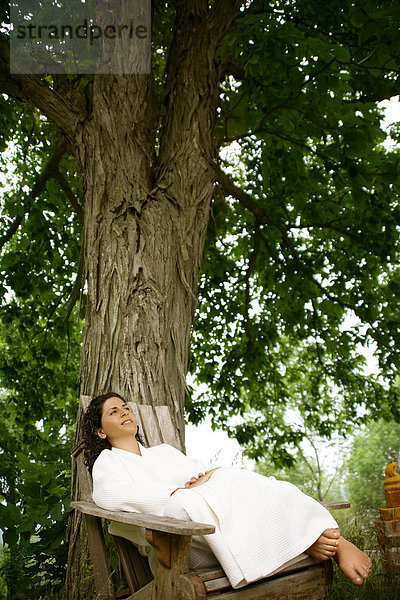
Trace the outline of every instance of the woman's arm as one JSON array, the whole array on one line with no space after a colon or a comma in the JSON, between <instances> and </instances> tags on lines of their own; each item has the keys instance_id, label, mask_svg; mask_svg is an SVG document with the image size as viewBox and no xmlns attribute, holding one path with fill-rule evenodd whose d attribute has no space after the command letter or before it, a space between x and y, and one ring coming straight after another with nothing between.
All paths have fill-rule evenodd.
<instances>
[{"instance_id":1,"label":"woman's arm","mask_svg":"<svg viewBox=\"0 0 400 600\"><path fill-rule=\"evenodd\" d=\"M175 489L171 494L171 497L177 490L182 489L189 489L202 485L208 481L214 472L220 468L222 467L218 467L216 468L215 468L205 472L205 474L201 473L200 472L198 477L192 477L190 481L185 482L185 487L180 487Z\"/></svg>"}]
</instances>

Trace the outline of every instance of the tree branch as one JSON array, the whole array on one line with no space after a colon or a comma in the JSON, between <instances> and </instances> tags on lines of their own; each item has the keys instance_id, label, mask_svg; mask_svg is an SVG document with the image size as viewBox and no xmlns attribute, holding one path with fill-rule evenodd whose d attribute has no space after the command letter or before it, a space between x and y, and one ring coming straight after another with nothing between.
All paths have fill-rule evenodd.
<instances>
[{"instance_id":1,"label":"tree branch","mask_svg":"<svg viewBox=\"0 0 400 600\"><path fill-rule=\"evenodd\" d=\"M260 225L267 224L275 226L280 232L282 236L282 244L288 248L298 267L309 280L331 301L338 304L344 308L354 309L354 306L333 295L320 284L315 278L311 270L302 261L293 241L288 234L287 227L261 207L249 194L237 186L227 174L214 163L210 165L214 171L216 178L229 195L235 198L255 216L256 220Z\"/></svg>"},{"instance_id":2,"label":"tree branch","mask_svg":"<svg viewBox=\"0 0 400 600\"><path fill-rule=\"evenodd\" d=\"M398 96L400 93L400 88L392 87L384 93L382 92L364 96L357 98L349 100L344 99L343 102L348 104L363 103L376 103L380 102L384 100L389 100L394 97Z\"/></svg>"},{"instance_id":3,"label":"tree branch","mask_svg":"<svg viewBox=\"0 0 400 600\"><path fill-rule=\"evenodd\" d=\"M289 229L299 229L297 230L306 229L327 229L338 232L339 234L355 241L359 242L359 237L356 235L342 229L334 225L332 220L331 222L321 223L312 223L301 225L297 225L291 224Z\"/></svg>"},{"instance_id":4,"label":"tree branch","mask_svg":"<svg viewBox=\"0 0 400 600\"><path fill-rule=\"evenodd\" d=\"M58 182L65 193L71 205L75 211L80 222L83 224L84 216L82 207L79 203L68 182L65 177L61 172L57 170L52 177Z\"/></svg>"},{"instance_id":5,"label":"tree branch","mask_svg":"<svg viewBox=\"0 0 400 600\"><path fill-rule=\"evenodd\" d=\"M224 138L217 143L219 148L222 144L231 143L235 141L255 135L264 133L272 135L279 138L283 140L299 146L308 150L308 151L316 156L320 156L320 154L310 146L299 140L278 131L262 126L252 131L229 138Z\"/></svg>"},{"instance_id":6,"label":"tree branch","mask_svg":"<svg viewBox=\"0 0 400 600\"><path fill-rule=\"evenodd\" d=\"M254 230L254 244L252 253L249 260L248 266L245 277L245 321L244 325L245 329L248 339L250 347L253 347L254 343L253 336L250 327L250 317L249 313L250 309L250 278L254 268L256 259L258 254L260 243L260 226L256 222Z\"/></svg>"},{"instance_id":7,"label":"tree branch","mask_svg":"<svg viewBox=\"0 0 400 600\"><path fill-rule=\"evenodd\" d=\"M339 461L340 461L340 457L338 456L337 462L336 466L335 471L330 480L328 480L328 484L325 490L324 494L324 498L326 497L330 490L332 486L332 485L336 478L340 468L342 466Z\"/></svg>"},{"instance_id":8,"label":"tree branch","mask_svg":"<svg viewBox=\"0 0 400 600\"><path fill-rule=\"evenodd\" d=\"M300 447L300 445L298 448L300 456L304 461L306 465L310 471L315 480L317 480L317 474L314 469L311 463L306 456ZM307 441L309 441L309 439L306 435Z\"/></svg>"},{"instance_id":9,"label":"tree branch","mask_svg":"<svg viewBox=\"0 0 400 600\"><path fill-rule=\"evenodd\" d=\"M317 308L315 304L314 298L311 299L311 300L313 311L313 317L314 329L316 333L322 328L320 322L320 320ZM316 334L315 339L316 349L318 361L321 366L324 370L325 372L325 365L322 359L322 356L320 344L318 340L318 336ZM317 323L318 320L318 325Z\"/></svg>"},{"instance_id":10,"label":"tree branch","mask_svg":"<svg viewBox=\"0 0 400 600\"><path fill-rule=\"evenodd\" d=\"M187 169L188 155L195 163L207 161L214 155L215 104L218 96L217 65L215 59L217 48L231 27L232 21L241 4L241 0L216 0L209 9L209 2L194 0L177 2L177 14L174 35L169 52L166 70L167 76L164 98L164 106L166 113L165 122L160 138L159 164L166 165L173 160L176 169ZM159 182L164 185L162 180L166 171L160 170ZM202 121L206 126L198 128L195 124ZM184 145L189 149L185 153ZM178 159L183 163L178 165Z\"/></svg>"},{"instance_id":11,"label":"tree branch","mask_svg":"<svg viewBox=\"0 0 400 600\"><path fill-rule=\"evenodd\" d=\"M241 13L239 10L242 2L241 0L215 0L214 4L210 10L209 13L210 18L220 20L220 19L229 18L230 21Z\"/></svg>"},{"instance_id":12,"label":"tree branch","mask_svg":"<svg viewBox=\"0 0 400 600\"><path fill-rule=\"evenodd\" d=\"M218 181L227 193L229 195L235 198L253 214L260 225L270 223L272 223L276 220L262 208L259 205L252 197L252 196L237 186L233 181L216 163L210 165L214 172L216 180Z\"/></svg>"},{"instance_id":13,"label":"tree branch","mask_svg":"<svg viewBox=\"0 0 400 600\"><path fill-rule=\"evenodd\" d=\"M350 49L353 48L357 49L360 47L358 45L349 43L344 41L346 35L349 33L344 31L342 37L335 36L331 30L327 31L321 29L315 21L309 22L301 19L297 16L293 16L284 10L275 10L274 12L278 15L285 17L286 21L290 21L296 25L300 25L307 29L314 35L317 33L323 36L340 44L345 45Z\"/></svg>"},{"instance_id":14,"label":"tree branch","mask_svg":"<svg viewBox=\"0 0 400 600\"><path fill-rule=\"evenodd\" d=\"M225 76L230 75L228 76L233 76L235 80L240 81L244 79L246 75L244 68L240 65L231 60L232 59L227 58L227 59L220 63L218 69L218 77L221 81Z\"/></svg>"},{"instance_id":15,"label":"tree branch","mask_svg":"<svg viewBox=\"0 0 400 600\"><path fill-rule=\"evenodd\" d=\"M251 15L268 14L272 14L277 11L273 10L275 9L269 10L267 11L265 7L266 5L265 1L263 0L253 0L246 9L242 10L240 14L241 15L245 16L250 14Z\"/></svg>"},{"instance_id":16,"label":"tree branch","mask_svg":"<svg viewBox=\"0 0 400 600\"><path fill-rule=\"evenodd\" d=\"M293 242L287 234L283 227L279 227L283 237L283 242L289 249L298 267L309 280L331 301L338 304L344 308L353 310L356 308L354 306L333 295L320 284L315 278L311 270L305 265L301 259L299 254Z\"/></svg>"},{"instance_id":17,"label":"tree branch","mask_svg":"<svg viewBox=\"0 0 400 600\"><path fill-rule=\"evenodd\" d=\"M8 41L0 37L0 91L20 100L30 102L59 127L67 138L71 139L71 135L75 130L79 122L83 120L85 116L85 99L83 95L75 90L73 93L73 101L50 88L47 84L34 74L26 73L26 69L22 65L18 65L19 72L15 74L10 74L9 70L10 60L10 49Z\"/></svg>"},{"instance_id":18,"label":"tree branch","mask_svg":"<svg viewBox=\"0 0 400 600\"><path fill-rule=\"evenodd\" d=\"M308 79L304 83L296 94L291 93L283 100L268 110L263 112L263 116L261 120L258 128L233 137L229 138L227 136L218 142L217 147L219 148L224 144L233 142L254 135L262 133L269 133L294 144L299 145L305 148L315 155L320 156L319 153L303 142L282 134L278 131L266 128L265 125L269 117L275 112L289 103L292 102L292 106L296 106L296 101L306 88L335 62L335 58L322 65L322 67L310 75ZM229 113L225 113L223 117L225 121L225 130L226 128L226 121L229 117ZM262 82L257 82L256 85L263 85ZM240 104L240 96L237 104ZM323 156L320 157L325 160Z\"/></svg>"},{"instance_id":19,"label":"tree branch","mask_svg":"<svg viewBox=\"0 0 400 600\"><path fill-rule=\"evenodd\" d=\"M278 264L283 264L284 261L278 256L269 243L267 239L261 231L260 235L263 242L268 252L274 261Z\"/></svg>"},{"instance_id":20,"label":"tree branch","mask_svg":"<svg viewBox=\"0 0 400 600\"><path fill-rule=\"evenodd\" d=\"M82 287L82 283L84 278L84 245L82 241L80 255L78 265L77 273L70 296L69 297L66 310L66 314L63 320L64 323L68 321L74 307L76 303L80 297Z\"/></svg>"},{"instance_id":21,"label":"tree branch","mask_svg":"<svg viewBox=\"0 0 400 600\"><path fill-rule=\"evenodd\" d=\"M67 143L64 137L58 143L48 162L45 166L42 171L36 179L32 188L23 203L27 206L26 210L24 211L24 215L16 217L16 218L8 230L0 239L0 251L7 242L11 240L11 239L18 229L22 222L25 214L29 211L29 206L41 192L47 180L53 177L58 171L58 166L67 149Z\"/></svg>"},{"instance_id":22,"label":"tree branch","mask_svg":"<svg viewBox=\"0 0 400 600\"><path fill-rule=\"evenodd\" d=\"M23 216L18 216L13 222L7 231L0 239L0 251L1 251L4 245L9 241L10 241L18 229L22 222L23 218Z\"/></svg>"}]
</instances>

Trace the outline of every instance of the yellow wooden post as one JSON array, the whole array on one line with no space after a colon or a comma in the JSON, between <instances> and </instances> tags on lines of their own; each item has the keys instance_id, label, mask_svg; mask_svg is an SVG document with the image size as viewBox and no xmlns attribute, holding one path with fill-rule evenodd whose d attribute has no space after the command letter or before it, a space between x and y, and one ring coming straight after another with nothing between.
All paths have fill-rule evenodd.
<instances>
[{"instance_id":1,"label":"yellow wooden post","mask_svg":"<svg viewBox=\"0 0 400 600\"><path fill-rule=\"evenodd\" d=\"M380 515L381 519L375 522L375 526L377 534L378 540L383 550L384 566L388 581L391 585L392 580L392 576L400 574L400 476L397 471L397 462L392 462L385 468L385 493L386 507L380 509Z\"/></svg>"}]
</instances>

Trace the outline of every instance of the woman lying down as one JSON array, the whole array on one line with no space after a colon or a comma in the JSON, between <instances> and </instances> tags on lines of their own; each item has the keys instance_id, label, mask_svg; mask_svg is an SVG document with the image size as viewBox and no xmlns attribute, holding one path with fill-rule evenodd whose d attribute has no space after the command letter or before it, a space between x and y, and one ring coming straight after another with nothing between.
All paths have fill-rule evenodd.
<instances>
[{"instance_id":1,"label":"woman lying down","mask_svg":"<svg viewBox=\"0 0 400 600\"><path fill-rule=\"evenodd\" d=\"M193 537L190 561L192 568L206 567L219 561L233 587L237 588L272 574L304 557L303 552L322 561L333 557L342 571L354 584L359 585L368 577L372 563L367 555L340 535L336 521L324 507L289 483L239 468L220 468L206 471L202 463L165 444L147 448L141 444L135 416L123 398L114 392L93 398L85 415L85 463L93 475L93 499L98 506L108 510L139 512L211 524L215 525L215 534Z\"/></svg>"}]
</instances>

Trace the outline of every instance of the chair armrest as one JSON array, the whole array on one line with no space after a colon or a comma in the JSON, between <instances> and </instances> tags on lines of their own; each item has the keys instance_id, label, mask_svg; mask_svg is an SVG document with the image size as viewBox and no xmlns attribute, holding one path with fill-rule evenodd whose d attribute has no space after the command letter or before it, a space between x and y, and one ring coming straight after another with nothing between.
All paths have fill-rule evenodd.
<instances>
[{"instance_id":1,"label":"chair armrest","mask_svg":"<svg viewBox=\"0 0 400 600\"><path fill-rule=\"evenodd\" d=\"M350 502L344 501L329 501L325 502L321 502L322 505L329 510L336 510L350 508Z\"/></svg>"},{"instance_id":2,"label":"chair armrest","mask_svg":"<svg viewBox=\"0 0 400 600\"><path fill-rule=\"evenodd\" d=\"M113 521L134 525L161 532L187 536L196 535L205 535L214 533L215 529L213 525L198 523L187 520L180 520L168 517L139 513L120 511L111 511L100 508L95 503L86 501L75 501L70 504L72 508L76 509L85 514L103 518Z\"/></svg>"}]
</instances>

